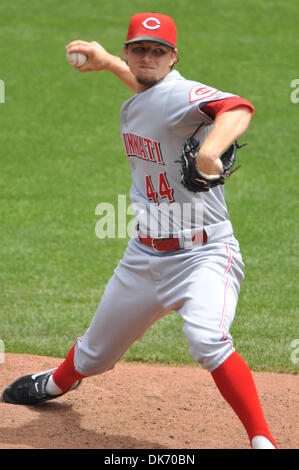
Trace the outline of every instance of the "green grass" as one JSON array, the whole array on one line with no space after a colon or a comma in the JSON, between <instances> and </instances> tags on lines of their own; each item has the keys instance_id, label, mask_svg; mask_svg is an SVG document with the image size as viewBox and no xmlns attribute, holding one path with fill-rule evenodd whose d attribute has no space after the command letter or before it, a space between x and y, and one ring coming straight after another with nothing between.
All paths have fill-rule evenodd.
<instances>
[{"instance_id":1,"label":"green grass","mask_svg":"<svg viewBox=\"0 0 299 470\"><path fill-rule=\"evenodd\" d=\"M299 106L290 102L291 81L298 76L296 51L298 47L297 20L298 6L295 0L273 1L212 0L207 4L195 0L151 1L133 0L127 4L119 0L85 1L30 0L30 2L2 0L0 7L0 78L5 84L5 104L0 104L0 222L1 226L0 263L0 338L4 340L6 351L64 357L76 337L82 335L89 323L109 279L126 246L126 240L100 240L95 236L96 206L103 201L116 204L118 194L129 194L130 176L119 133L119 108L132 93L108 73L78 74L65 61L65 45L73 39L96 40L114 54L120 54L130 16L139 11L160 11L173 16L177 24L180 61L177 68L185 76L243 96L255 104L256 114L243 141L250 144L240 151L241 168L226 185L227 202L246 265L246 279L242 287L236 318L232 330L237 349L248 361L253 369L297 373L299 366L291 362L290 342L299 337L297 292L298 262L297 258L298 142ZM123 359L176 364L192 364L184 336L180 317L174 312L152 327L141 341L131 347Z\"/></svg>"}]
</instances>

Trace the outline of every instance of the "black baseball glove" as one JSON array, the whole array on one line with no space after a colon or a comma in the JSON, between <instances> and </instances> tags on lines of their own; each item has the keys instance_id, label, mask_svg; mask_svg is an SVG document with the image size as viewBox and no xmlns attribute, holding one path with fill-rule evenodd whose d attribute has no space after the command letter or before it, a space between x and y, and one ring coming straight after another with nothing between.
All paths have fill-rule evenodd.
<instances>
[{"instance_id":1,"label":"black baseball glove","mask_svg":"<svg viewBox=\"0 0 299 470\"><path fill-rule=\"evenodd\" d=\"M236 140L220 157L223 166L223 170L219 176L210 178L201 174L196 164L196 156L200 147L200 142L194 138L195 134L198 132L199 128L197 128L193 135L186 140L181 157L182 183L188 190L195 192L200 192L207 191L219 185L223 185L226 179L231 176L231 174L239 168L239 166L233 169L236 159L236 154L237 150L247 144L239 146Z\"/></svg>"}]
</instances>

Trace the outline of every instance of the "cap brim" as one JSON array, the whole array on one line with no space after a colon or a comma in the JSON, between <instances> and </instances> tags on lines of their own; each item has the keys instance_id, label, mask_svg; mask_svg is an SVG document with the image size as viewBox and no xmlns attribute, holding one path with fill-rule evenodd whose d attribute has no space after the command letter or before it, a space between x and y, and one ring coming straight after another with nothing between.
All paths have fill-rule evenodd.
<instances>
[{"instance_id":1,"label":"cap brim","mask_svg":"<svg viewBox=\"0 0 299 470\"><path fill-rule=\"evenodd\" d=\"M152 36L138 36L140 37L136 37L124 43L126 45L137 42L141 42L145 41L161 43L161 44L169 47L173 49L175 48L175 46L168 42L162 39Z\"/></svg>"}]
</instances>

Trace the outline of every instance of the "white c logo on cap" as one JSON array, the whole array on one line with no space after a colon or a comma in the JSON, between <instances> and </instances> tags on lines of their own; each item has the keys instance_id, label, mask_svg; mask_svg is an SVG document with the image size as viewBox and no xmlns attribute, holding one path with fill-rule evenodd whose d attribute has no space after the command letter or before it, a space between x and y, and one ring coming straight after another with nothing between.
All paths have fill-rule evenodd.
<instances>
[{"instance_id":1,"label":"white c logo on cap","mask_svg":"<svg viewBox=\"0 0 299 470\"><path fill-rule=\"evenodd\" d=\"M155 30L160 28L160 22L157 18L151 17L144 20L144 22L142 24L146 29ZM154 26L150 26L149 27L148 22L151 22L149 21L155 22L155 24Z\"/></svg>"}]
</instances>

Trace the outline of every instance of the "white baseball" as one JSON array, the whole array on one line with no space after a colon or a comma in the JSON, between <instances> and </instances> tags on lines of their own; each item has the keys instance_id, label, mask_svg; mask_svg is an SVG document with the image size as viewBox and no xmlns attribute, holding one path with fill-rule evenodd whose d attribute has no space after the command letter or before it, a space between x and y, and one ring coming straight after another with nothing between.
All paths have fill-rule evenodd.
<instances>
[{"instance_id":1,"label":"white baseball","mask_svg":"<svg viewBox=\"0 0 299 470\"><path fill-rule=\"evenodd\" d=\"M84 65L87 61L87 59L88 59L86 55L81 53L76 52L74 53L67 53L66 56L69 63L74 66L80 66Z\"/></svg>"}]
</instances>

